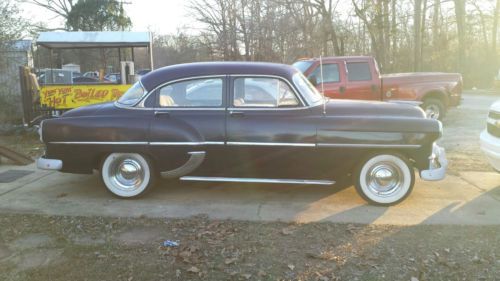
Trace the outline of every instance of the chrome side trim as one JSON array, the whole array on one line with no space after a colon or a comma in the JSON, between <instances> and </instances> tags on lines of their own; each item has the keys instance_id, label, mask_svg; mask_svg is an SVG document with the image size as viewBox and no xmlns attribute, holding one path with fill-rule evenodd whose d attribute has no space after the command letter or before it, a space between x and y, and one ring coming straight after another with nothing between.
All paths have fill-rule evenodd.
<instances>
[{"instance_id":1,"label":"chrome side trim","mask_svg":"<svg viewBox=\"0 0 500 281\"><path fill-rule=\"evenodd\" d=\"M155 146L170 146L168 145L175 146L192 146L211 145L223 145L226 143L222 142L211 141L207 141L205 142L151 142L148 144Z\"/></svg>"},{"instance_id":2,"label":"chrome side trim","mask_svg":"<svg viewBox=\"0 0 500 281\"><path fill-rule=\"evenodd\" d=\"M312 107L308 107L303 106L299 107L230 107L226 110L230 111L234 110L235 111L278 111L289 110L287 111L296 110L307 110L311 108Z\"/></svg>"},{"instance_id":3,"label":"chrome side trim","mask_svg":"<svg viewBox=\"0 0 500 281\"><path fill-rule=\"evenodd\" d=\"M161 176L164 178L177 178L190 173L197 169L202 163L204 161L205 157L205 151L192 151L194 152L189 152L190 158L181 166L175 169L167 171L160 172Z\"/></svg>"},{"instance_id":4,"label":"chrome side trim","mask_svg":"<svg viewBox=\"0 0 500 281\"><path fill-rule=\"evenodd\" d=\"M279 146L302 147L337 147L360 148L390 148L413 149L420 148L422 145L400 144L348 144L326 143L296 143L274 142L235 142L227 141L229 142L217 141L191 142L114 142L109 142L105 141L101 142L97 141L66 141L68 142L60 141L50 142L48 144L64 144L87 145L141 145L164 146L192 146L215 145L225 145L225 144L233 146Z\"/></svg>"},{"instance_id":5,"label":"chrome side trim","mask_svg":"<svg viewBox=\"0 0 500 281\"><path fill-rule=\"evenodd\" d=\"M240 146L284 146L303 147L314 147L317 145L314 143L289 143L269 142L229 142L228 140L227 145Z\"/></svg>"},{"instance_id":6,"label":"chrome side trim","mask_svg":"<svg viewBox=\"0 0 500 281\"><path fill-rule=\"evenodd\" d=\"M264 183L287 184L291 184L314 185L331 185L335 184L335 181L323 180L313 180L291 179L276 179L254 178L241 178L219 177L207 177L189 176L185 176L180 178L180 180L187 181L200 181L223 182L233 182L256 183Z\"/></svg>"},{"instance_id":7,"label":"chrome side trim","mask_svg":"<svg viewBox=\"0 0 500 281\"><path fill-rule=\"evenodd\" d=\"M147 145L150 143L146 142L109 142L105 141L101 142L97 141L71 141L63 142L57 141L59 142L48 142L51 144L70 144L89 145L99 145L103 144L110 145Z\"/></svg>"},{"instance_id":8,"label":"chrome side trim","mask_svg":"<svg viewBox=\"0 0 500 281\"><path fill-rule=\"evenodd\" d=\"M414 149L419 148L422 146L420 145L400 144L346 144L326 143L318 143L317 146L320 147L338 147L359 148L393 148L410 149Z\"/></svg>"},{"instance_id":9,"label":"chrome side trim","mask_svg":"<svg viewBox=\"0 0 500 281\"><path fill-rule=\"evenodd\" d=\"M192 111L198 111L202 110L207 111L223 111L227 110L223 107L156 107L152 108L147 108L149 109L153 109L156 111L175 111L179 110Z\"/></svg>"}]
</instances>

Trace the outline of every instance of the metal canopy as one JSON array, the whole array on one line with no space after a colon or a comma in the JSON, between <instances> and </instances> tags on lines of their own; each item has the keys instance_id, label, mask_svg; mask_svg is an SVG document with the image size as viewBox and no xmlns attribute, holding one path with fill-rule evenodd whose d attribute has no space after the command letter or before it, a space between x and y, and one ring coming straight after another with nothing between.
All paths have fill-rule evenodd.
<instances>
[{"instance_id":1,"label":"metal canopy","mask_svg":"<svg viewBox=\"0 0 500 281\"><path fill-rule=\"evenodd\" d=\"M82 48L109 48L132 47L151 47L151 34L148 32L121 32L108 31L104 32L41 32L35 44L51 49Z\"/></svg>"}]
</instances>

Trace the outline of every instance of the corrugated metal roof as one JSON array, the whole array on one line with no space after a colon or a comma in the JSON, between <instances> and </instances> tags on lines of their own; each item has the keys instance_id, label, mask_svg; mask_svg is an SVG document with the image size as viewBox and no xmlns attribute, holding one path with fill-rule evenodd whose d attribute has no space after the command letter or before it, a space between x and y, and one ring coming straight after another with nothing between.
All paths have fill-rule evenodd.
<instances>
[{"instance_id":1,"label":"corrugated metal roof","mask_svg":"<svg viewBox=\"0 0 500 281\"><path fill-rule=\"evenodd\" d=\"M106 31L102 32L41 32L35 44L50 48L95 48L118 47L145 47L150 45L151 41L151 34L148 32L129 32Z\"/></svg>"}]
</instances>

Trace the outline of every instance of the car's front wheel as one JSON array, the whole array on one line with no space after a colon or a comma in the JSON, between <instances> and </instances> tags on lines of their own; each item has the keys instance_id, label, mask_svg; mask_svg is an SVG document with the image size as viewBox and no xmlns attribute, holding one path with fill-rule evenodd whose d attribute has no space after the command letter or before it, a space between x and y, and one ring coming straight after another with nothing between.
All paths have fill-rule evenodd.
<instances>
[{"instance_id":1,"label":"car's front wheel","mask_svg":"<svg viewBox=\"0 0 500 281\"><path fill-rule=\"evenodd\" d=\"M355 186L358 193L366 200L371 203L378 205L391 205L399 203L407 197L413 189L415 178L413 167L405 157L395 154L377 154L368 158L359 166L354 175Z\"/></svg>"},{"instance_id":2,"label":"car's front wheel","mask_svg":"<svg viewBox=\"0 0 500 281\"><path fill-rule=\"evenodd\" d=\"M101 167L101 177L107 189L116 196L123 198L132 198L142 195L154 185L155 178L151 163L148 159L140 154L134 153L111 153L103 160Z\"/></svg>"}]
</instances>

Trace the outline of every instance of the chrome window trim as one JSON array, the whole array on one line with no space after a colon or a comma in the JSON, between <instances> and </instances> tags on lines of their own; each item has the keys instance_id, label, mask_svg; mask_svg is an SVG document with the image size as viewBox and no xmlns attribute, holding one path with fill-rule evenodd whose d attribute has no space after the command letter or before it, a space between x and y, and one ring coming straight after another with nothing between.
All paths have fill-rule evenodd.
<instances>
[{"instance_id":1,"label":"chrome window trim","mask_svg":"<svg viewBox=\"0 0 500 281\"><path fill-rule=\"evenodd\" d=\"M115 106L122 108L128 109L137 108L142 108L140 107L136 107L146 98L144 97L149 96L150 92L147 91L147 90L142 83L142 81L140 80L138 81L137 81L141 86L144 91L143 97L140 98L139 101L132 105L125 105L118 102L118 100L117 100L114 102ZM133 86L133 85L134 84L130 85Z\"/></svg>"},{"instance_id":2,"label":"chrome window trim","mask_svg":"<svg viewBox=\"0 0 500 281\"><path fill-rule=\"evenodd\" d=\"M153 93L158 89L171 84L184 81L201 79L220 78L223 80L223 84L225 79L227 75L222 75L218 74L220 75L212 75L196 76L192 76L169 81L162 84L160 84L154 88L150 91L148 93L143 99L144 101ZM213 107L181 107L183 108L177 107L157 107L153 108L156 110L161 109L167 109L167 110L175 108L178 109L191 110L196 108L196 109L200 108L201 109L207 110L212 109L220 109L224 110L225 108L224 103L219 106ZM223 101L224 102L224 98L225 94L223 90L222 95L222 103Z\"/></svg>"},{"instance_id":3,"label":"chrome window trim","mask_svg":"<svg viewBox=\"0 0 500 281\"><path fill-rule=\"evenodd\" d=\"M301 94L299 94L294 84L290 83L288 80L281 76L274 75L256 74L229 74L230 78L238 78L245 77L252 78L250 77L267 78L271 78L281 80L285 82L292 90L295 95L299 100L301 104L301 105L294 107L289 107L292 108L302 108L309 107L309 106L304 100ZM269 109L276 109L280 107L247 107L248 108ZM233 100L228 101L228 106L234 107ZM231 94L230 96L233 97L233 89L229 89ZM245 107L237 107L238 109L245 108Z\"/></svg>"},{"instance_id":4,"label":"chrome window trim","mask_svg":"<svg viewBox=\"0 0 500 281\"><path fill-rule=\"evenodd\" d=\"M282 76L257 74L226 74L220 75L191 76L166 82L157 86L150 91L149 91L143 86L142 81L138 81L144 89L145 93L142 99L135 104L130 106L121 104L116 101L113 103L116 107L124 109L139 110L213 110L225 110L229 107L223 105L216 107L141 107L149 96L159 88L169 84L188 80L210 78L221 78L223 79L228 76L233 77L262 77L277 78L286 82L291 88L294 93L299 99L302 105L297 107L270 108L260 107L250 107L246 108L242 107L235 108L235 110L284 110L296 110L312 108L319 105L311 105L307 104L303 97L297 90L296 86ZM228 105L233 102L228 101ZM232 89L229 90L232 94ZM234 108L232 106L228 108Z\"/></svg>"}]
</instances>

